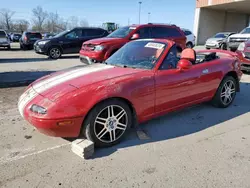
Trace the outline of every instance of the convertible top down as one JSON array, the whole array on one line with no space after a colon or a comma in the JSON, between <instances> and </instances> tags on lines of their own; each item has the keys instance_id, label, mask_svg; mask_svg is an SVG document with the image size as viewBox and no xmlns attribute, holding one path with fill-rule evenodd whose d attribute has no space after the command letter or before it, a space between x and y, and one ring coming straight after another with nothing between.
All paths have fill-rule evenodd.
<instances>
[{"instance_id":1,"label":"convertible top down","mask_svg":"<svg viewBox=\"0 0 250 188\"><path fill-rule=\"evenodd\" d=\"M128 43L119 50L102 64L96 64L64 70L44 77L29 85L23 94L19 97L18 107L21 114L27 121L33 125L41 132L50 136L65 137L77 137L81 134L94 142L97 147L104 147L113 145L121 141L130 127L136 123L140 123L172 111L203 102L210 101L216 106L224 108L229 106L233 101L239 88L239 84L242 74L240 70L240 64L235 53L220 50L198 51L196 52L192 49L184 49L179 58L175 43L169 40L153 39L143 40L138 40Z\"/></svg>"}]
</instances>

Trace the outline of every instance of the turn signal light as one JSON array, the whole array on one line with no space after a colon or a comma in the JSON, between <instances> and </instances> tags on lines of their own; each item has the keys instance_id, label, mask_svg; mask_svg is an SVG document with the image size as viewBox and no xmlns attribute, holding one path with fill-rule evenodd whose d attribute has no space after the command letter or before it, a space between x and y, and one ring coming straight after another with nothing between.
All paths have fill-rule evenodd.
<instances>
[{"instance_id":1,"label":"turn signal light","mask_svg":"<svg viewBox=\"0 0 250 188\"><path fill-rule=\"evenodd\" d=\"M73 124L73 121L69 120L68 121L64 121L56 123L60 126L69 125Z\"/></svg>"}]
</instances>

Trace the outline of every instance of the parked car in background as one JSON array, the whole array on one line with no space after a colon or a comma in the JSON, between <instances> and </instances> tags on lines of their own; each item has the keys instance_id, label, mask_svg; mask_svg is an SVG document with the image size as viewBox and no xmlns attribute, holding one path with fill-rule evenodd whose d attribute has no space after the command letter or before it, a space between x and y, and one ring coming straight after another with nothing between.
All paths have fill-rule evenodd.
<instances>
[{"instance_id":1,"label":"parked car in background","mask_svg":"<svg viewBox=\"0 0 250 188\"><path fill-rule=\"evenodd\" d=\"M220 49L227 50L227 43L228 37L229 37L236 33L234 32L222 32L215 34L215 35L208 39L207 40L205 44L206 49Z\"/></svg>"},{"instance_id":2,"label":"parked car in background","mask_svg":"<svg viewBox=\"0 0 250 188\"><path fill-rule=\"evenodd\" d=\"M188 29L182 28L182 30L184 33L187 39L186 42L186 47L189 48L193 48L195 46L195 42L196 38L194 34Z\"/></svg>"},{"instance_id":3,"label":"parked car in background","mask_svg":"<svg viewBox=\"0 0 250 188\"><path fill-rule=\"evenodd\" d=\"M85 64L90 64L98 62L103 62L112 55L120 48L125 44L131 41L138 39L160 38L163 39L170 39L176 42L178 51L181 52L186 46L186 37L182 30L178 26L171 24L155 24L149 23L151 24L136 25L132 25L124 27L119 28L110 34L106 37L98 39L90 40L84 43L83 44L80 53L80 61Z\"/></svg>"},{"instance_id":4,"label":"parked car in background","mask_svg":"<svg viewBox=\"0 0 250 188\"><path fill-rule=\"evenodd\" d=\"M71 30L64 31L53 37L48 39L38 40L34 45L35 53L47 55L51 58L54 59L58 59L63 54L79 53L80 50L83 43L84 42L89 40L92 39L104 37L108 35L107 31L101 28L87 27L78 27Z\"/></svg>"},{"instance_id":5,"label":"parked car in background","mask_svg":"<svg viewBox=\"0 0 250 188\"><path fill-rule=\"evenodd\" d=\"M0 30L0 47L5 47L3 48L11 49L10 42L10 40L6 32L4 31L6 30Z\"/></svg>"},{"instance_id":6,"label":"parked car in background","mask_svg":"<svg viewBox=\"0 0 250 188\"><path fill-rule=\"evenodd\" d=\"M39 32L31 32L25 31L27 32L23 32L22 37L20 39L20 45L21 49L33 49L33 46L36 41L42 39L42 34Z\"/></svg>"},{"instance_id":7,"label":"parked car in background","mask_svg":"<svg viewBox=\"0 0 250 188\"><path fill-rule=\"evenodd\" d=\"M239 46L242 42L245 42L250 39L250 27L245 27L247 28L243 29L240 33L234 34L229 37L228 36L227 45L228 49L232 51L236 51Z\"/></svg>"},{"instance_id":8,"label":"parked car in background","mask_svg":"<svg viewBox=\"0 0 250 188\"><path fill-rule=\"evenodd\" d=\"M241 70L245 72L250 72L250 40L247 41L242 43L241 43L237 49L236 52L237 53L239 58L241 62Z\"/></svg>"},{"instance_id":9,"label":"parked car in background","mask_svg":"<svg viewBox=\"0 0 250 188\"><path fill-rule=\"evenodd\" d=\"M30 85L20 97L18 103L18 108L22 117L44 134L57 137L77 137L82 136L94 142L95 147L106 147L114 145L120 142L125 136L131 126L139 124L167 113L204 102L210 102L215 106L221 108L229 107L233 102L236 96L236 93L240 91L240 81L242 74L240 70L239 62L235 59L235 54L228 51L211 51L207 50L195 52L193 49L184 49L181 54L180 61L177 55L177 45L173 40L155 39L143 39L130 42L125 45L103 63L98 63L87 66L76 67L67 71L56 72L41 78Z\"/></svg>"},{"instance_id":10,"label":"parked car in background","mask_svg":"<svg viewBox=\"0 0 250 188\"><path fill-rule=\"evenodd\" d=\"M19 42L20 39L22 35L17 33L15 33L11 35L11 41L15 42Z\"/></svg>"}]
</instances>

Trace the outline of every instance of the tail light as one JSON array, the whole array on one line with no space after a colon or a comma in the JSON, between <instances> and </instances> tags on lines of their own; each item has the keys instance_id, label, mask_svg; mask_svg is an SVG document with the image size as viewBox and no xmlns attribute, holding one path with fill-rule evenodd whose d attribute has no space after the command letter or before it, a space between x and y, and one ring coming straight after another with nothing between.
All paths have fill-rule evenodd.
<instances>
[{"instance_id":1,"label":"tail light","mask_svg":"<svg viewBox=\"0 0 250 188\"><path fill-rule=\"evenodd\" d=\"M25 35L24 40L27 41L27 36L26 37Z\"/></svg>"}]
</instances>

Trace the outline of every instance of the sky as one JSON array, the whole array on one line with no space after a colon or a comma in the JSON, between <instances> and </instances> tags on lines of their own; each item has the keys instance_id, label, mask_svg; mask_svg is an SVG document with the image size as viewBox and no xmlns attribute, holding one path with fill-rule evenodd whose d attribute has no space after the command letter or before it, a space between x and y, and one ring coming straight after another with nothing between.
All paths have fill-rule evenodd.
<instances>
[{"instance_id":1,"label":"sky","mask_svg":"<svg viewBox=\"0 0 250 188\"><path fill-rule=\"evenodd\" d=\"M139 5L138 0L21 0L11 0L11 4L9 1L1 1L1 8L6 8L11 10L15 12L13 19L26 19L30 21L32 18L32 9L37 6L41 6L45 10L49 12L57 12L62 18L66 19L72 16L76 16L79 20L84 19L88 21L91 26L99 26L106 22L114 22L120 25L137 24L139 23ZM140 23L148 23L148 14L150 11L150 16L149 21L153 23L171 23L188 29L193 30L194 17L195 7L195 0L139 0L142 2L141 7L141 16Z\"/></svg>"}]
</instances>

